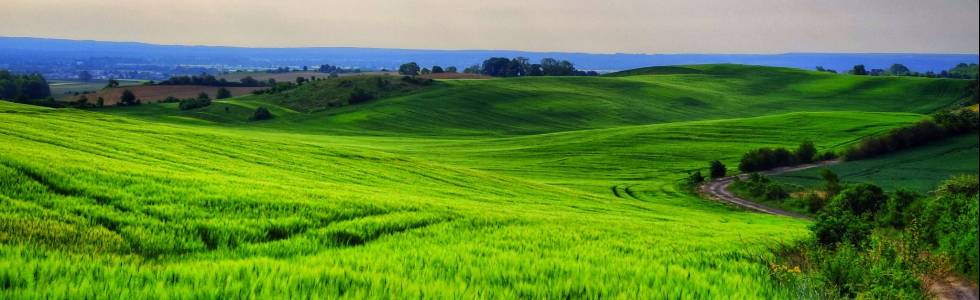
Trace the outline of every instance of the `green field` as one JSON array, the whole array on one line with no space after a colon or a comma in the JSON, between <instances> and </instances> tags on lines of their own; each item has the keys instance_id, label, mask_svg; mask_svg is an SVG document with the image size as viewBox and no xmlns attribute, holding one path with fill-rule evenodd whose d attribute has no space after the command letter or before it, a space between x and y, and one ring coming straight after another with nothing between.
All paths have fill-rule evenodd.
<instances>
[{"instance_id":1,"label":"green field","mask_svg":"<svg viewBox=\"0 0 980 300\"><path fill-rule=\"evenodd\" d=\"M980 163L980 138L974 133L946 139L929 145L865 160L851 161L828 167L831 170L838 174L843 181L851 183L872 183L880 186L887 190L895 190L901 188L922 193L930 192L946 178L964 174L977 174ZM822 184L818 169L810 169L772 177L777 181L811 187Z\"/></svg>"},{"instance_id":2,"label":"green field","mask_svg":"<svg viewBox=\"0 0 980 300\"><path fill-rule=\"evenodd\" d=\"M50 109L0 102L0 282L2 298L84 297L145 298L293 297L298 298L371 297L424 298L798 298L801 291L774 284L766 265L776 248L808 237L807 221L747 212L696 197L680 187L688 172L718 158L733 168L744 151L764 146L792 146L809 138L821 149L839 149L863 137L913 123L932 111L956 102L965 81L916 78L875 78L825 74L790 69L721 65L682 67L690 71L653 75L647 70L620 77L521 78L472 81L439 81L431 87L390 94L368 103L303 112L324 101L295 95L331 95L304 89L329 88L310 84L290 92L289 101L268 95L235 97L195 111L178 111L173 103L93 110ZM271 107L275 120L248 123L247 116L258 106Z\"/></svg>"}]
</instances>

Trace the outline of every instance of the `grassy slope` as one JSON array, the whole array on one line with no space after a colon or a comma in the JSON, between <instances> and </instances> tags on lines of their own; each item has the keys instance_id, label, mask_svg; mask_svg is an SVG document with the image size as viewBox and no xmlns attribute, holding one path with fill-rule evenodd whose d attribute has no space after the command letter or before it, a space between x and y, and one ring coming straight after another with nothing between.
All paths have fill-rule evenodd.
<instances>
[{"instance_id":1,"label":"grassy slope","mask_svg":"<svg viewBox=\"0 0 980 300\"><path fill-rule=\"evenodd\" d=\"M445 81L430 90L364 104L332 109L318 113L297 115L265 123L260 126L288 131L323 132L352 135L509 136L683 121L735 118L799 111L867 111L928 113L956 102L967 82L963 80L940 80L924 78L849 76L778 68L725 65L690 66L701 73L610 77L521 78L471 81ZM244 101L271 102L264 97L243 97ZM167 115L153 114L151 118L163 118Z\"/></svg>"},{"instance_id":2,"label":"grassy slope","mask_svg":"<svg viewBox=\"0 0 980 300\"><path fill-rule=\"evenodd\" d=\"M661 294L667 297L732 294L753 297L779 297L784 292L767 285L765 267L757 262L774 244L801 237L805 231L802 222L750 213L731 213L724 207L675 193L663 203L627 200L548 185L539 182L346 145L351 139L254 132L179 125L162 125L74 110L49 110L4 103L0 134L2 204L0 280L12 286L3 293L11 297L49 295L118 295L142 296L166 293L189 295L343 295L351 296L424 293L429 296L478 295L509 297Z\"/></svg>"},{"instance_id":3,"label":"grassy slope","mask_svg":"<svg viewBox=\"0 0 980 300\"><path fill-rule=\"evenodd\" d=\"M256 123L239 121L258 105L270 105L266 98L238 97L199 111L181 112L164 104L93 112L42 109L0 102L0 227L0 281L13 288L4 291L8 296L73 295L279 295L360 295L530 297L622 296L786 298L790 292L770 285L763 260L771 247L806 235L804 222L737 211L687 195L674 187L684 173L718 157L730 164L747 149L765 145L790 145L809 137L822 147L834 147L923 117L917 114L848 112L844 110L909 110L922 113L949 102L945 93L923 93L927 86L958 86L954 81L907 80L836 88L854 95L795 99L822 84L850 85L865 78L824 78L819 74L781 85L759 74L726 75L718 74L640 76L620 78L540 78L445 82L446 88L308 115L275 106L276 121ZM703 112L674 105L683 94L709 98ZM815 109L839 112L783 114L756 118L700 121ZM551 134L515 136L525 132L560 132ZM747 87L769 81L769 88ZM900 99L899 92L919 92ZM366 130L374 136L354 136Z\"/></svg>"},{"instance_id":4,"label":"grassy slope","mask_svg":"<svg viewBox=\"0 0 980 300\"><path fill-rule=\"evenodd\" d=\"M955 175L966 174L977 174L980 163L977 156L980 151L980 138L975 134L967 134L954 138L948 139L928 145L883 156L865 160L846 162L829 168L840 176L844 181L853 183L866 182L877 184L889 190L902 188L923 193L929 192L945 179ZM822 184L819 175L819 170L814 169L784 174L773 178L776 180L806 186L817 186Z\"/></svg>"}]
</instances>

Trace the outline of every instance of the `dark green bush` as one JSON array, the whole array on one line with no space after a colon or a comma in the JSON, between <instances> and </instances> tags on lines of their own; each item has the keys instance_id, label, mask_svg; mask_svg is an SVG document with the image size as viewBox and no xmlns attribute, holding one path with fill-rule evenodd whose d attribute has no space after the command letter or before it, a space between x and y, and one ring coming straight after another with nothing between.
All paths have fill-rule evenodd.
<instances>
[{"instance_id":1,"label":"dark green bush","mask_svg":"<svg viewBox=\"0 0 980 300\"><path fill-rule=\"evenodd\" d=\"M258 121L271 119L274 117L271 113L267 108L263 107L258 107L254 113L250 120L254 121Z\"/></svg>"}]
</instances>

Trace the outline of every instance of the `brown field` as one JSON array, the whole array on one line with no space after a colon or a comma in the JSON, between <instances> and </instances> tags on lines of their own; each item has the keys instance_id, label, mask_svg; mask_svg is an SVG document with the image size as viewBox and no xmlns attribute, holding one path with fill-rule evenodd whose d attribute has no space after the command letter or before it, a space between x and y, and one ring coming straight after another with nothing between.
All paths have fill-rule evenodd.
<instances>
[{"instance_id":1,"label":"brown field","mask_svg":"<svg viewBox=\"0 0 980 300\"><path fill-rule=\"evenodd\" d=\"M458 73L434 73L432 74L421 75L420 77L431 79L492 79L493 77L488 76L480 74Z\"/></svg>"},{"instance_id":2,"label":"brown field","mask_svg":"<svg viewBox=\"0 0 980 300\"><path fill-rule=\"evenodd\" d=\"M142 86L142 85L99 90L94 94L87 95L90 103L94 103L98 97L103 97L105 105L113 105L118 102L124 90L128 89L132 91L141 102L145 103L159 101L171 96L181 99L188 98L195 98L200 92L206 92L210 97L214 98L219 87L207 86L186 85L176 86ZM261 87L227 87L233 96L237 96L247 94L256 89L261 89Z\"/></svg>"},{"instance_id":3,"label":"brown field","mask_svg":"<svg viewBox=\"0 0 980 300\"><path fill-rule=\"evenodd\" d=\"M323 78L327 78L330 74L308 71L306 72L272 73L258 72L245 72L224 74L216 76L218 79L223 78L228 81L237 82L246 76L250 76L255 79L261 81L265 81L271 78L276 80L278 82L294 82L297 77L303 77L308 79L312 77ZM369 75L397 75L397 71L393 72L373 72L351 73L338 74L342 77L346 76Z\"/></svg>"}]
</instances>

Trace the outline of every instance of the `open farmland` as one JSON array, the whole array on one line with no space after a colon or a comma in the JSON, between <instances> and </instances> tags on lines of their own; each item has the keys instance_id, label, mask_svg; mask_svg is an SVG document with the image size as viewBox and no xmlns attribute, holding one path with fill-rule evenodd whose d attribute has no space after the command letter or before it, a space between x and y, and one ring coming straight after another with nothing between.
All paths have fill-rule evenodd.
<instances>
[{"instance_id":1,"label":"open farmland","mask_svg":"<svg viewBox=\"0 0 980 300\"><path fill-rule=\"evenodd\" d=\"M943 140L933 144L865 160L847 162L827 167L839 175L843 181L854 183L873 183L891 191L901 188L921 193L930 192L945 179L956 175L973 174L980 172L980 155L980 138L975 134L967 134ZM812 187L822 184L817 168L798 172L783 174L773 178L778 181Z\"/></svg>"},{"instance_id":2,"label":"open farmland","mask_svg":"<svg viewBox=\"0 0 980 300\"><path fill-rule=\"evenodd\" d=\"M63 101L73 101L78 98L73 93L93 92L97 92L103 89L106 85L107 81L101 81L97 80L89 81L73 81L55 80L48 83L51 89L51 94L56 100ZM129 86L139 85L142 81L130 80L118 80L119 84L124 87Z\"/></svg>"},{"instance_id":3,"label":"open farmland","mask_svg":"<svg viewBox=\"0 0 980 300\"><path fill-rule=\"evenodd\" d=\"M219 101L200 109L179 111L174 103L87 110L42 108L0 101L0 278L2 298L68 297L73 298L378 298L738 298L787 299L804 297L803 291L772 282L768 265L776 248L809 238L809 221L749 212L699 198L681 186L688 173L716 158L733 167L744 152L758 147L793 146L810 139L820 150L841 149L864 137L917 122L936 110L957 103L966 80L833 75L792 69L728 65L703 65L638 70L604 77L553 77L438 81L426 86L399 85L393 90L376 89L378 98L362 103L331 107L332 99L385 77L369 76L338 91L342 78L314 82L277 95L245 95ZM259 122L246 120L258 106L268 107L276 118Z\"/></svg>"},{"instance_id":4,"label":"open farmland","mask_svg":"<svg viewBox=\"0 0 980 300\"><path fill-rule=\"evenodd\" d=\"M184 85L140 85L136 86L124 87L105 89L101 90L94 94L88 96L92 102L100 96L104 99L106 105L113 105L117 103L125 90L129 90L133 92L136 97L143 102L154 102L162 100L168 97L174 97L180 99L191 98L195 98L202 92L206 93L213 98L220 87L210 86ZM227 87L233 96L245 95L256 89L261 89L254 87Z\"/></svg>"}]
</instances>

